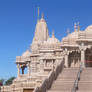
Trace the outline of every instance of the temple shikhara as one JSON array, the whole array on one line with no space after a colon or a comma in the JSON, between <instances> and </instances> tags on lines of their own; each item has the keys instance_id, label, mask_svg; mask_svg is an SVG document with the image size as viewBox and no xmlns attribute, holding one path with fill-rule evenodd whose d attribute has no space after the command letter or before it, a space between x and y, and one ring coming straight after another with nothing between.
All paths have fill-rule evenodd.
<instances>
[{"instance_id":1,"label":"temple shikhara","mask_svg":"<svg viewBox=\"0 0 92 92\"><path fill-rule=\"evenodd\" d=\"M1 92L92 92L92 68L91 70L92 64L92 25L88 26L85 30L80 30L80 28L79 24L74 24L74 31L71 33L69 33L69 29L66 37L64 37L60 42L55 36L54 31L52 31L52 35L50 38L48 27L43 15L42 15L41 19L38 19L35 30L34 36L30 49L26 50L21 56L17 56L16 59L17 73L17 77L10 86L2 86L1 88Z\"/></svg>"}]
</instances>

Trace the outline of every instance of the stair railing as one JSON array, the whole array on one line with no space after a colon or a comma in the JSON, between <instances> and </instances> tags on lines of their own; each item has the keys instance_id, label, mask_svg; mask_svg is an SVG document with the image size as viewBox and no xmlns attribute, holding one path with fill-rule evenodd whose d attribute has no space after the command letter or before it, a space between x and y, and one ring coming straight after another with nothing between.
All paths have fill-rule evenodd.
<instances>
[{"instance_id":1,"label":"stair railing","mask_svg":"<svg viewBox=\"0 0 92 92\"><path fill-rule=\"evenodd\" d=\"M71 92L76 92L77 89L78 91L78 83L80 79L80 76L82 72L83 68L82 67L82 62L79 68L79 70L77 74L76 80L74 82L73 88Z\"/></svg>"},{"instance_id":2,"label":"stair railing","mask_svg":"<svg viewBox=\"0 0 92 92\"><path fill-rule=\"evenodd\" d=\"M61 64L58 64L56 68L54 69L56 70L51 71L51 72L47 78L43 81L40 87L36 87L33 92L45 92L49 89L50 89L53 82L57 77L62 70L63 70L64 66L64 59L59 63Z\"/></svg>"}]
</instances>

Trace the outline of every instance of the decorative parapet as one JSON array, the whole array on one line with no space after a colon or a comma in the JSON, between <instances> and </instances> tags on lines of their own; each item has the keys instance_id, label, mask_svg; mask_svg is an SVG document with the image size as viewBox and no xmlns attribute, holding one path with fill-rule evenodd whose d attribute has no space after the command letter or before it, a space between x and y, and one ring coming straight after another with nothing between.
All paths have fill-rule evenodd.
<instances>
[{"instance_id":1,"label":"decorative parapet","mask_svg":"<svg viewBox=\"0 0 92 92\"><path fill-rule=\"evenodd\" d=\"M17 56L16 59L16 63L19 62L31 61L31 58L26 56Z\"/></svg>"},{"instance_id":2,"label":"decorative parapet","mask_svg":"<svg viewBox=\"0 0 92 92\"><path fill-rule=\"evenodd\" d=\"M85 51L87 47L87 46L84 45L84 43L81 43L81 46L79 46L80 51Z\"/></svg>"}]
</instances>

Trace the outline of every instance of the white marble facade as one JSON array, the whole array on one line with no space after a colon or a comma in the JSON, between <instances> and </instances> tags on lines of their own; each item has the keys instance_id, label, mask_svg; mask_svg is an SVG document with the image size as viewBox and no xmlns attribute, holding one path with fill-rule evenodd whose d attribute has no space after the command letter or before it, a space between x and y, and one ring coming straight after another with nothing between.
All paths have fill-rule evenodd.
<instances>
[{"instance_id":1,"label":"white marble facade","mask_svg":"<svg viewBox=\"0 0 92 92\"><path fill-rule=\"evenodd\" d=\"M65 67L79 67L81 63L83 67L92 67L92 62L91 64L92 58L91 59L92 53L92 25L88 26L85 30L80 30L80 29L79 25L75 24L74 27L74 32L70 33L60 41L55 37L54 32L52 32L52 36L51 37L49 36L47 24L44 18L44 16L42 16L37 22L34 37L32 43L30 47L31 48L27 50L21 55L23 56L17 56L16 59L16 63L18 71L17 76L18 77L14 80L12 85L10 87L17 91L14 92L22 92L23 90L23 88L29 88L28 84L30 87L34 89L37 84L38 82L38 84L42 82L45 77L49 74L49 72L54 70L55 68L59 63L62 58L64 58L65 62ZM3 91L1 92L5 92L3 87ZM12 90L10 91L9 89L9 92L12 92ZM26 68L26 72L25 70Z\"/></svg>"}]
</instances>

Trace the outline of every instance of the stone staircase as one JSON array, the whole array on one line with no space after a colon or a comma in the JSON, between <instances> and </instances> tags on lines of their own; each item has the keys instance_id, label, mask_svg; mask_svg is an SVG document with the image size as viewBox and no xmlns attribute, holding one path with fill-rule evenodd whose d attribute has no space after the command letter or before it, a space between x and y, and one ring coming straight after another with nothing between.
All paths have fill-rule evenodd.
<instances>
[{"instance_id":1,"label":"stone staircase","mask_svg":"<svg viewBox=\"0 0 92 92\"><path fill-rule=\"evenodd\" d=\"M72 88L73 88L74 82L77 76L78 70L78 68L64 68L64 69L59 75L55 81L53 83L51 87L47 92L71 92Z\"/></svg>"},{"instance_id":2,"label":"stone staircase","mask_svg":"<svg viewBox=\"0 0 92 92\"><path fill-rule=\"evenodd\" d=\"M92 68L84 68L86 69L82 69L84 70L82 71L80 80L78 84L78 91L76 92L92 92Z\"/></svg>"}]
</instances>

